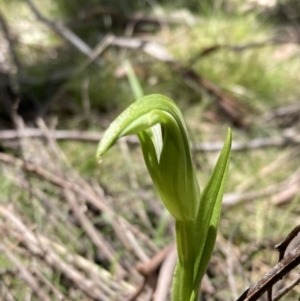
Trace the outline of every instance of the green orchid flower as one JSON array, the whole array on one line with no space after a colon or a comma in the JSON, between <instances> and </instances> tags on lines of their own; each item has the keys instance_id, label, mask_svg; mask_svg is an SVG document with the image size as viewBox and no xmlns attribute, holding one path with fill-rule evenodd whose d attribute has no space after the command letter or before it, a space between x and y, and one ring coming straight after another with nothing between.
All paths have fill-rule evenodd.
<instances>
[{"instance_id":1,"label":"green orchid flower","mask_svg":"<svg viewBox=\"0 0 300 301\"><path fill-rule=\"evenodd\" d=\"M197 215L200 203L200 192L192 163L188 137L186 127L182 115L180 111L172 100L162 95L153 94L155 95L146 96L135 102L124 111L110 126L106 132L99 145L97 153L98 158L102 156L120 137L132 134L137 134L139 138L146 164L154 184L164 204L170 213L174 216L176 220L185 221L194 221Z\"/></svg>"},{"instance_id":2,"label":"green orchid flower","mask_svg":"<svg viewBox=\"0 0 300 301\"><path fill-rule=\"evenodd\" d=\"M211 176L201 195L192 162L188 136L186 126L180 110L172 100L162 95L155 94L143 97L130 106L114 120L105 133L99 144L97 155L98 159L121 137L132 134L138 134L145 162L153 182L165 206L175 219L176 225L176 237L178 256L178 260L173 279L172 301L197 301L199 287L212 253L216 238L221 208L223 193L227 175L232 137L229 129L224 146Z\"/></svg>"}]
</instances>

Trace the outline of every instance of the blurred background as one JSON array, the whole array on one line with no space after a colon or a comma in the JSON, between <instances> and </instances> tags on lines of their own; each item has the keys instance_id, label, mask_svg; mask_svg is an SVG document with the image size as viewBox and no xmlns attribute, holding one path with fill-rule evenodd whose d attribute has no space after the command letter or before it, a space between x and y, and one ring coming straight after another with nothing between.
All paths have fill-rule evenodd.
<instances>
[{"instance_id":1,"label":"blurred background","mask_svg":"<svg viewBox=\"0 0 300 301\"><path fill-rule=\"evenodd\" d=\"M299 223L300 147L300 2L296 0L142 0L138 1L120 0L0 0L0 300L156 300L170 300L170 278L175 261L173 220L163 207L148 175L136 137L129 137L122 140L108 152L100 166L96 161L95 154L101 135L115 117L135 100L135 87L130 84L130 76L135 75L144 94L159 93L172 98L182 110L188 127L199 184L203 188L214 166L229 127L233 130L233 148L218 237L214 253L201 288L201 300L236 300L246 287L263 276L279 259L274 247ZM274 296L284 286L299 277L296 268L273 289ZM300 292L296 286L280 300L296 300Z\"/></svg>"}]
</instances>

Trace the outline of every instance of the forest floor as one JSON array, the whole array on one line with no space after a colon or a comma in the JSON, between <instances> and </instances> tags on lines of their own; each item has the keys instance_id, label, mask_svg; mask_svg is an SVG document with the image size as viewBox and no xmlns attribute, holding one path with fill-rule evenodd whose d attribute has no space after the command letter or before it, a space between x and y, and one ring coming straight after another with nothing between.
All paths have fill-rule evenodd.
<instances>
[{"instance_id":1,"label":"forest floor","mask_svg":"<svg viewBox=\"0 0 300 301\"><path fill-rule=\"evenodd\" d=\"M213 168L224 141L228 126L233 130L233 143L228 178L216 246L200 290L201 300L236 300L248 286L260 279L276 265L279 256L274 247L299 224L300 150L300 9L297 1L259 1L241 0L207 1L175 1L171 4L167 1L141 1L135 6L129 1L113 1L106 6L94 1L54 1L0 0L0 185L0 300L83 300L120 301L170 300L171 279L176 259L174 240L174 220L163 206L147 172L136 137L123 138L105 156L101 165L96 160L97 144L111 121L135 99L129 80L125 62L130 63L145 94L160 93L172 98L181 109L188 127L199 184L203 188ZM281 297L280 290L293 282L300 283L297 266L272 288L273 300L297 300L300 292L298 285L288 289ZM291 242L290 251L300 243L297 238Z\"/></svg>"}]
</instances>

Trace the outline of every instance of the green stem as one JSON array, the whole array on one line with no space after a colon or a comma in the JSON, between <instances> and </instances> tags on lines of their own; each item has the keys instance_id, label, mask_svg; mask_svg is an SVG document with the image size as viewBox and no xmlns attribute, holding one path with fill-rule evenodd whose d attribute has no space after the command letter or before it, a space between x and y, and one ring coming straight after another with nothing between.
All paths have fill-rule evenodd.
<instances>
[{"instance_id":1,"label":"green stem","mask_svg":"<svg viewBox=\"0 0 300 301\"><path fill-rule=\"evenodd\" d=\"M176 236L178 256L179 260L177 270L178 275L178 280L174 285L181 287L173 288L174 291L175 289L177 293L175 297L174 295L173 301L191 301L196 300L195 296L194 287L194 263L196 259L195 238L195 222L183 222L176 220Z\"/></svg>"}]
</instances>

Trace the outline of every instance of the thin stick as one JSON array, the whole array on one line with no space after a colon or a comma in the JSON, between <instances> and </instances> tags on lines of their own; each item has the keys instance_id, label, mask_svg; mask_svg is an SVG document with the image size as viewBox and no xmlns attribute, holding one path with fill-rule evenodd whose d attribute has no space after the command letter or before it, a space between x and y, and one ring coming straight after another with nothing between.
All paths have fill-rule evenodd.
<instances>
[{"instance_id":1,"label":"thin stick","mask_svg":"<svg viewBox=\"0 0 300 301\"><path fill-rule=\"evenodd\" d=\"M107 244L101 233L96 230L93 225L86 216L80 209L74 194L72 191L65 189L64 192L65 197L69 204L75 216L79 221L81 225L93 243L104 256L112 263L114 263L117 257L115 250L111 246ZM116 265L118 278L123 278L125 272L121 265L118 264Z\"/></svg>"},{"instance_id":2,"label":"thin stick","mask_svg":"<svg viewBox=\"0 0 300 301\"><path fill-rule=\"evenodd\" d=\"M58 269L67 277L81 290L88 296L94 300L100 300L108 301L108 299L94 282L89 279L82 273L77 270L72 266L63 261L60 256L56 253L50 245L46 245L40 240L28 229L24 223L20 220L9 210L2 206L0 209L0 215L4 217L10 224L10 234L15 235L16 238L24 243L29 251L36 256L40 258L51 267ZM11 227L18 231L11 231ZM38 298L41 300L46 300L48 299L42 298ZM5 248L8 250L9 248Z\"/></svg>"},{"instance_id":3,"label":"thin stick","mask_svg":"<svg viewBox=\"0 0 300 301\"><path fill-rule=\"evenodd\" d=\"M269 137L253 139L243 142L238 142L236 141L232 143L232 151L243 151L247 150L260 149L272 147L283 147L291 145L300 145L300 135L296 135L294 136ZM79 131L63 130L49 130L49 135L55 139L60 140L65 140L98 143L102 137L104 133L96 133ZM45 135L42 130L34 128L27 128L20 132L13 130L4 130L0 131L0 140L14 140L22 137L43 138ZM197 152L217 152L221 150L223 146L224 142L222 141L206 141L208 142L194 143L192 146L193 150ZM127 142L136 146L139 142L137 138L133 136L129 136L122 138Z\"/></svg>"},{"instance_id":4,"label":"thin stick","mask_svg":"<svg viewBox=\"0 0 300 301\"><path fill-rule=\"evenodd\" d=\"M300 283L300 276L297 277L297 278L293 280L290 284L286 286L282 289L273 297L273 301L277 301L279 300L290 291L297 285Z\"/></svg>"},{"instance_id":5,"label":"thin stick","mask_svg":"<svg viewBox=\"0 0 300 301\"><path fill-rule=\"evenodd\" d=\"M27 268L13 253L9 251L9 247L8 246L1 243L0 246L0 252L5 254L5 255L9 260L17 269L20 274L20 278L23 279L30 288L32 291L40 300L51 301L50 299L45 292L40 286L39 284Z\"/></svg>"},{"instance_id":6,"label":"thin stick","mask_svg":"<svg viewBox=\"0 0 300 301\"><path fill-rule=\"evenodd\" d=\"M160 269L157 281L157 286L154 295L153 301L163 301L167 300L167 297L171 286L173 273L176 265L177 259L177 251L175 245L172 245L172 246L167 256L164 260Z\"/></svg>"},{"instance_id":7,"label":"thin stick","mask_svg":"<svg viewBox=\"0 0 300 301\"><path fill-rule=\"evenodd\" d=\"M264 276L257 282L247 289L236 301L256 301L263 294L267 291L277 282L290 271L300 264L300 246L298 246L276 265Z\"/></svg>"},{"instance_id":8,"label":"thin stick","mask_svg":"<svg viewBox=\"0 0 300 301\"><path fill-rule=\"evenodd\" d=\"M56 288L51 281L48 280L37 268L38 267L31 267L30 270L34 276L35 274L39 280L47 286L48 286L51 291L52 291L55 296L56 300L71 301L70 299L63 295L63 293Z\"/></svg>"},{"instance_id":9,"label":"thin stick","mask_svg":"<svg viewBox=\"0 0 300 301\"><path fill-rule=\"evenodd\" d=\"M103 200L90 189L84 189L79 185L75 183L65 179L49 171L42 167L13 157L7 154L0 153L0 161L9 164L25 169L26 171L34 173L45 179L54 185L63 189L71 190L82 197L86 200L96 208L106 214L109 218L110 223L118 237L126 249L127 249L134 254L142 261L148 260L148 257L142 249L137 247L139 244L137 240L130 229L129 222L120 216L117 216L114 211L110 208L104 200ZM134 272L134 270L128 266L128 268ZM125 226L126 231L123 230Z\"/></svg>"},{"instance_id":10,"label":"thin stick","mask_svg":"<svg viewBox=\"0 0 300 301\"><path fill-rule=\"evenodd\" d=\"M77 48L79 50L87 56L91 58L93 57L93 52L92 48L70 30L62 24L54 22L43 16L39 11L35 4L30 0L25 0L25 1L28 5L38 20L39 20L45 24L64 38ZM97 60L98 65L102 65L104 61Z\"/></svg>"},{"instance_id":11,"label":"thin stick","mask_svg":"<svg viewBox=\"0 0 300 301\"><path fill-rule=\"evenodd\" d=\"M284 255L285 252L287 248L294 238L299 234L300 230L300 225L297 225L283 240L275 246L275 248L279 253L279 257L278 262L283 259Z\"/></svg>"}]
</instances>

